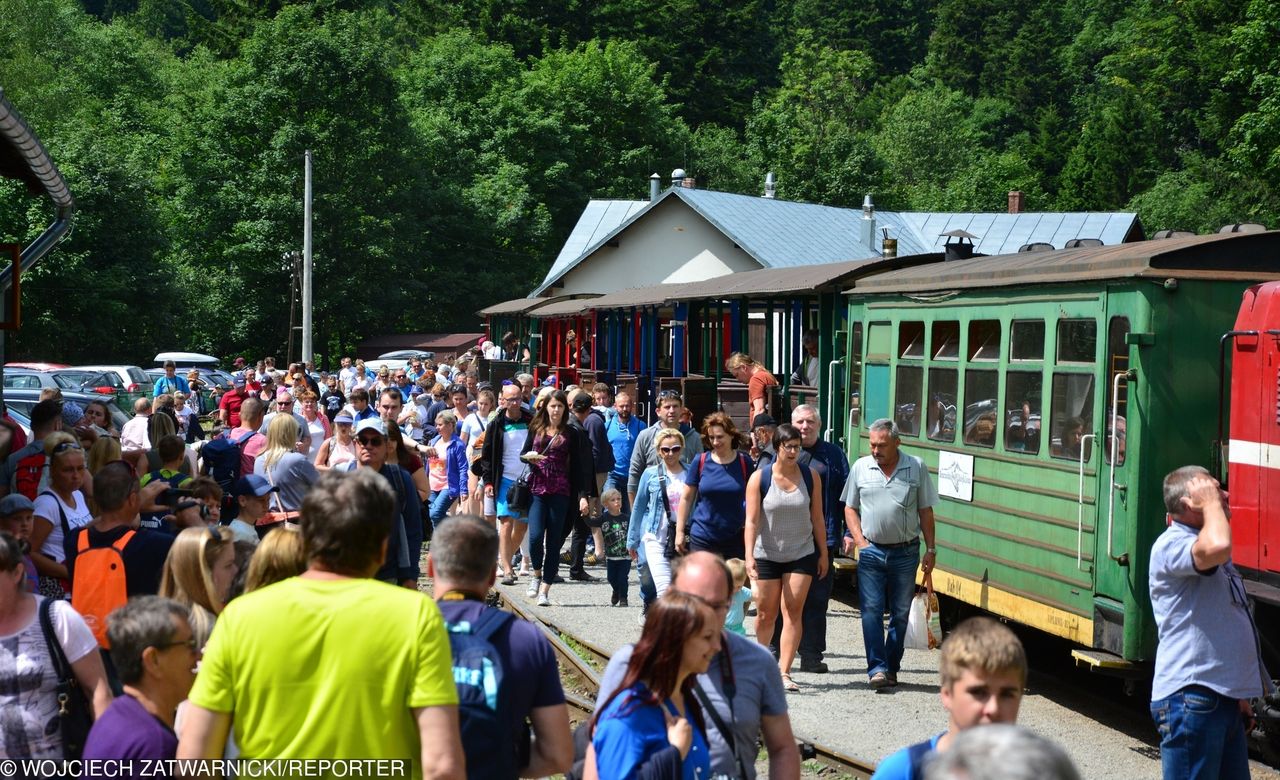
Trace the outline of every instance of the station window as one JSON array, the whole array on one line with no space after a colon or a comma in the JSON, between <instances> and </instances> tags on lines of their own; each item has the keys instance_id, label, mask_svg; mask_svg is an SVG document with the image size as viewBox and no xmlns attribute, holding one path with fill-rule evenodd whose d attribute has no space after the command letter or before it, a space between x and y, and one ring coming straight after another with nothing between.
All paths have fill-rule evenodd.
<instances>
[{"instance_id":1,"label":"station window","mask_svg":"<svg viewBox=\"0 0 1280 780\"><path fill-rule=\"evenodd\" d=\"M919 366L898 365L897 369L894 405L894 419L902 435L918 436L920 428L920 405L922 394L923 369Z\"/></svg>"},{"instance_id":2,"label":"station window","mask_svg":"<svg viewBox=\"0 0 1280 780\"><path fill-rule=\"evenodd\" d=\"M998 376L996 371L967 369L965 378L964 443L975 446L994 447L999 428L998 419Z\"/></svg>"},{"instance_id":3,"label":"station window","mask_svg":"<svg viewBox=\"0 0 1280 780\"><path fill-rule=\"evenodd\" d=\"M1040 372L1011 371L1006 374L1004 437L1006 451L1033 454L1039 453L1042 427L1042 376Z\"/></svg>"},{"instance_id":4,"label":"station window","mask_svg":"<svg viewBox=\"0 0 1280 780\"><path fill-rule=\"evenodd\" d=\"M903 358L924 358L924 342L925 330L923 322L915 321L900 322L899 329L899 356Z\"/></svg>"},{"instance_id":5,"label":"station window","mask_svg":"<svg viewBox=\"0 0 1280 780\"><path fill-rule=\"evenodd\" d=\"M1093 399L1095 380L1093 374L1055 373L1053 377L1050 442L1050 453L1053 457L1079 461L1082 451L1082 437L1093 431ZM1084 461L1090 460L1092 439L1083 442Z\"/></svg>"},{"instance_id":6,"label":"station window","mask_svg":"<svg viewBox=\"0 0 1280 780\"><path fill-rule=\"evenodd\" d=\"M1094 319L1062 319L1058 323L1056 359L1058 363L1093 363L1096 359L1097 323Z\"/></svg>"},{"instance_id":7,"label":"station window","mask_svg":"<svg viewBox=\"0 0 1280 780\"><path fill-rule=\"evenodd\" d=\"M957 399L957 370L953 368L929 368L929 402L926 418L928 438L937 441L955 442Z\"/></svg>"},{"instance_id":8,"label":"station window","mask_svg":"<svg viewBox=\"0 0 1280 780\"><path fill-rule=\"evenodd\" d=\"M1041 320L1024 320L1013 322L1011 326L1010 351L1010 361L1036 361L1043 360L1044 354L1045 332L1045 323Z\"/></svg>"},{"instance_id":9,"label":"station window","mask_svg":"<svg viewBox=\"0 0 1280 780\"><path fill-rule=\"evenodd\" d=\"M1124 340L1131 327L1127 317L1113 317L1109 323L1107 349L1108 375L1110 379L1106 392L1110 395L1112 384L1116 375L1126 372L1129 367L1129 348ZM1127 413L1128 383L1121 383L1116 401L1115 428L1118 433L1115 444L1116 452L1116 465L1124 465L1127 441ZM1112 399L1108 394L1106 418L1103 422L1106 433L1103 455L1107 463L1111 463L1113 428Z\"/></svg>"},{"instance_id":10,"label":"station window","mask_svg":"<svg viewBox=\"0 0 1280 780\"><path fill-rule=\"evenodd\" d=\"M955 321L933 322L932 331L932 342L933 358L937 360L958 360L960 349L959 337L960 333L959 323Z\"/></svg>"},{"instance_id":11,"label":"station window","mask_svg":"<svg viewBox=\"0 0 1280 780\"><path fill-rule=\"evenodd\" d=\"M970 361L998 361L1000 356L1000 348L1001 328L999 320L978 320L970 322L968 330L968 355Z\"/></svg>"}]
</instances>

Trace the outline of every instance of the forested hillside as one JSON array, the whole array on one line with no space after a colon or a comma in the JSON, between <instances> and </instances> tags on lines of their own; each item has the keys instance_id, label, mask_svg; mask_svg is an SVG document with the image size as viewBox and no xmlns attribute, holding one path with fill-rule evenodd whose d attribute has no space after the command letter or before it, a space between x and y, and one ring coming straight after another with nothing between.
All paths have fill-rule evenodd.
<instances>
[{"instance_id":1,"label":"forested hillside","mask_svg":"<svg viewBox=\"0 0 1280 780\"><path fill-rule=\"evenodd\" d=\"M303 149L315 153L316 346L325 355L348 349L362 336L393 330L448 330L473 326L475 308L526 293L542 276L589 197L645 198L649 174L684 167L704 187L759 195L766 170L777 173L779 197L854 206L870 191L882 209L1003 210L1008 189L1024 190L1028 210L1138 210L1148 231L1168 227L1208 231L1235 220L1280 224L1280 5L1266 0L672 0L658 5L627 0L332 0L290 3L279 0L0 0L0 85L45 141L80 203L74 234L27 279L24 330L9 342L9 356L143 360L159 348L189 348L216 353L281 351L288 334L290 271L281 254L301 247ZM0 181L0 241L28 241L50 221L49 204Z\"/></svg>"}]
</instances>

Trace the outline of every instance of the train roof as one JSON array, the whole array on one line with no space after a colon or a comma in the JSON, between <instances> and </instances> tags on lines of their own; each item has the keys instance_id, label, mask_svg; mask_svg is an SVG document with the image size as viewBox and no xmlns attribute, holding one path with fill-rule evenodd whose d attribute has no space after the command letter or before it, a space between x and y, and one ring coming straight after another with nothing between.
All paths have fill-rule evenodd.
<instances>
[{"instance_id":1,"label":"train roof","mask_svg":"<svg viewBox=\"0 0 1280 780\"><path fill-rule=\"evenodd\" d=\"M1098 281L1129 278L1239 280L1280 279L1280 230L1255 233L1214 234L1133 242L1121 245L1010 254L921 264L860 277L846 293L914 293L1041 284Z\"/></svg>"},{"instance_id":2,"label":"train roof","mask_svg":"<svg viewBox=\"0 0 1280 780\"><path fill-rule=\"evenodd\" d=\"M513 299L490 305L476 312L479 316L525 314L541 307L561 302L586 298L599 297L592 294L574 294L561 296L545 297L525 297Z\"/></svg>"}]
</instances>

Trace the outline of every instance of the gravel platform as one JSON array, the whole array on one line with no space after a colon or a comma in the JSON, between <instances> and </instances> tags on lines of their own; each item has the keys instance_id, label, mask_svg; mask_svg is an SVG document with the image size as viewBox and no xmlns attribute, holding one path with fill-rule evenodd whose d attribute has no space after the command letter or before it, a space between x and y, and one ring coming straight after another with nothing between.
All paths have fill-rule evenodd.
<instances>
[{"instance_id":1,"label":"gravel platform","mask_svg":"<svg viewBox=\"0 0 1280 780\"><path fill-rule=\"evenodd\" d=\"M946 717L938 696L938 652L907 650L896 690L873 692L867 685L859 617L854 607L832 600L828 629L828 674L792 673L802 691L788 695L793 729L799 738L814 741L852 756L875 763L897 749L946 729ZM1020 712L1019 724L1058 741L1067 749L1085 778L1161 778L1154 726L1138 712L1074 692L1069 682L1033 671ZM630 608L610 607L610 592L602 566L587 567L598 582L569 581L567 567L560 569L565 582L551 587L552 606L538 608L525 593L529 581L523 577L515 586L497 586L507 595L545 615L562 628L610 652L639 638L639 591L634 568L631 575ZM1280 773L1254 761L1254 778L1280 778ZM754 630L749 616L746 625L749 635ZM1118 683L1114 695L1122 696Z\"/></svg>"}]
</instances>

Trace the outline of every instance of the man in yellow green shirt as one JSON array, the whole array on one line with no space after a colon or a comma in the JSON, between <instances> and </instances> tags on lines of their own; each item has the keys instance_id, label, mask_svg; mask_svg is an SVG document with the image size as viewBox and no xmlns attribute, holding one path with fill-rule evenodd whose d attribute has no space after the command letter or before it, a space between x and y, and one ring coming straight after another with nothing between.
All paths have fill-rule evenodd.
<instances>
[{"instance_id":1,"label":"man in yellow green shirt","mask_svg":"<svg viewBox=\"0 0 1280 780\"><path fill-rule=\"evenodd\" d=\"M396 500L385 480L372 471L326 472L303 500L299 525L309 557L306 573L237 598L220 615L189 698L178 750L178 758L220 758L232 729L243 758L410 759L412 778L463 778L464 768L449 642L439 610L425 594L369 579L383 561Z\"/></svg>"}]
</instances>

